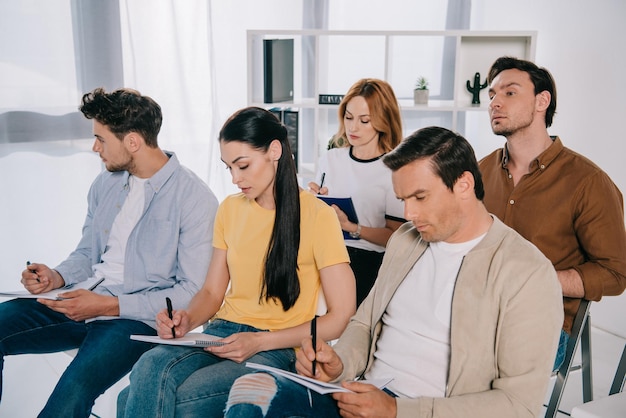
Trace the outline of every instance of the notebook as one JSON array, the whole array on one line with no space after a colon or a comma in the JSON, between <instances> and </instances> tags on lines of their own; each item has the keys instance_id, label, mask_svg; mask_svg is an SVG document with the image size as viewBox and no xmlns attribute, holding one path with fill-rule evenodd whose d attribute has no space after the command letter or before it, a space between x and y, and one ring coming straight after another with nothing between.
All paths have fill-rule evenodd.
<instances>
[{"instance_id":1,"label":"notebook","mask_svg":"<svg viewBox=\"0 0 626 418\"><path fill-rule=\"evenodd\" d=\"M182 337L163 339L158 336L144 335L132 335L129 337L133 340L141 341L151 343L182 346L197 347L220 346L226 344L220 340L223 338L213 335L196 332L191 332Z\"/></svg>"},{"instance_id":2,"label":"notebook","mask_svg":"<svg viewBox=\"0 0 626 418\"><path fill-rule=\"evenodd\" d=\"M325 202L329 205L335 205L339 207L346 215L349 221L353 223L358 224L358 219L354 205L351 197L347 197L343 198L339 197L332 197L325 195L317 195L317 197ZM351 240L358 239L350 237L349 232L343 231L344 239Z\"/></svg>"},{"instance_id":3,"label":"notebook","mask_svg":"<svg viewBox=\"0 0 626 418\"><path fill-rule=\"evenodd\" d=\"M100 284L105 279L92 277L84 281L68 285L64 287L37 294L33 294L25 290L5 292L0 292L0 297L27 298L62 300L63 298L59 296L59 294L70 291L81 289L92 290Z\"/></svg>"},{"instance_id":4,"label":"notebook","mask_svg":"<svg viewBox=\"0 0 626 418\"><path fill-rule=\"evenodd\" d=\"M351 393L353 392L336 383L325 382L287 371L269 366L250 362L246 362L246 367L269 372L289 379L321 394L324 394L336 392L344 392ZM390 378L388 379L359 380L360 383L372 384L380 389L383 389L394 379Z\"/></svg>"}]
</instances>

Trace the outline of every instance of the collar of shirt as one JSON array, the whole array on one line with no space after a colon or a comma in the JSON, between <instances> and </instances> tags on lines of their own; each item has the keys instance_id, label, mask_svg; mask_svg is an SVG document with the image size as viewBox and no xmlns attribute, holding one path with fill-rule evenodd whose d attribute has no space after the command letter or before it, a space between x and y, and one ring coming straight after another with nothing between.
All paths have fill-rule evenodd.
<instances>
[{"instance_id":1,"label":"collar of shirt","mask_svg":"<svg viewBox=\"0 0 626 418\"><path fill-rule=\"evenodd\" d=\"M551 136L553 143L545 151L535 158L530 168L530 172L533 172L539 169L544 169L550 165L563 149L564 147L559 137L557 136ZM503 149L502 158L502 168L507 169L509 158L508 148L506 142Z\"/></svg>"}]
</instances>

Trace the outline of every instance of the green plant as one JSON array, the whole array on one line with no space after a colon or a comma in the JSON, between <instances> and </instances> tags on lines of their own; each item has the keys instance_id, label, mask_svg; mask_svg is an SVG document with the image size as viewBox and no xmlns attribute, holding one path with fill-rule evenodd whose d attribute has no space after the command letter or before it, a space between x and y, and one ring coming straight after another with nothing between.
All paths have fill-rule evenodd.
<instances>
[{"instance_id":1,"label":"green plant","mask_svg":"<svg viewBox=\"0 0 626 418\"><path fill-rule=\"evenodd\" d=\"M416 83L414 89L417 90L426 90L428 89L429 81L423 76L419 76L416 81Z\"/></svg>"}]
</instances>

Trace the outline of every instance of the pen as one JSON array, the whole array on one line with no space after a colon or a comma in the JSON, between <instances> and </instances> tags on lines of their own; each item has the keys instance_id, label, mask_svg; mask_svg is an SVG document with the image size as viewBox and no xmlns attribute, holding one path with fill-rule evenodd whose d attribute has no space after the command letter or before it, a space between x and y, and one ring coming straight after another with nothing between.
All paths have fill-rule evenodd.
<instances>
[{"instance_id":1,"label":"pen","mask_svg":"<svg viewBox=\"0 0 626 418\"><path fill-rule=\"evenodd\" d=\"M317 315L312 319L311 324L311 332L313 348L316 357L316 342L317 336L316 325ZM314 357L312 364L312 373L314 377L316 373L316 360Z\"/></svg>"},{"instance_id":2,"label":"pen","mask_svg":"<svg viewBox=\"0 0 626 418\"><path fill-rule=\"evenodd\" d=\"M323 186L325 178L325 173L326 172L322 173L321 179L319 187L319 189L320 191ZM319 195L319 190L318 193Z\"/></svg>"},{"instance_id":3,"label":"pen","mask_svg":"<svg viewBox=\"0 0 626 418\"><path fill-rule=\"evenodd\" d=\"M166 303L167 307L168 315L170 319L173 319L172 308L172 303L170 298L168 297L166 297ZM172 337L175 338L175 328L173 325L172 330Z\"/></svg>"},{"instance_id":4,"label":"pen","mask_svg":"<svg viewBox=\"0 0 626 418\"><path fill-rule=\"evenodd\" d=\"M30 272L37 275L36 270L33 270L29 269ZM27 267L31 265L31 262L29 261L26 262ZM39 284L40 282L40 280L38 276L37 277L36 279Z\"/></svg>"}]
</instances>

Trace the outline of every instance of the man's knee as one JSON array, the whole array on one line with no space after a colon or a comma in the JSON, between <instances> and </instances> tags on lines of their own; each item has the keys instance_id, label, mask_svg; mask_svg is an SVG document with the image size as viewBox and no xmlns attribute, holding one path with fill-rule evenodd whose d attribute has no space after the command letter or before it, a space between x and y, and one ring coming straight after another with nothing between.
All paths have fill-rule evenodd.
<instances>
[{"instance_id":1,"label":"man's knee","mask_svg":"<svg viewBox=\"0 0 626 418\"><path fill-rule=\"evenodd\" d=\"M242 376L235 380L230 392L226 407L226 413L233 405L244 404L248 404L258 406L261 410L263 415L266 415L272 400L276 394L277 388L275 379L270 375L266 373L254 373Z\"/></svg>"}]
</instances>

